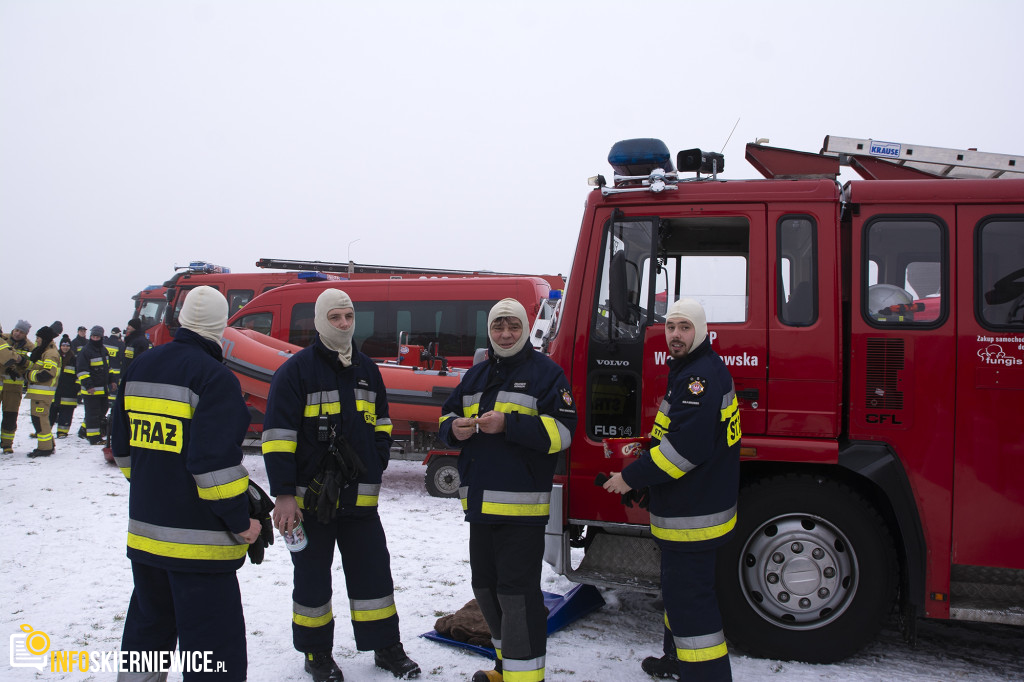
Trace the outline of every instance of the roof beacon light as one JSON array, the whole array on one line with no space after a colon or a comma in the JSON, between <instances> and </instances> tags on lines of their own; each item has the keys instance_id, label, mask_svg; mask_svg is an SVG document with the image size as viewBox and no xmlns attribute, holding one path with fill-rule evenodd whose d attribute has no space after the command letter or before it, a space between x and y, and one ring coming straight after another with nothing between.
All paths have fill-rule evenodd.
<instances>
[{"instance_id":1,"label":"roof beacon light","mask_svg":"<svg viewBox=\"0 0 1024 682\"><path fill-rule=\"evenodd\" d=\"M626 176L646 176L656 169L670 172L674 170L668 148L663 141L652 138L639 138L616 142L611 149L608 156L608 161L617 175Z\"/></svg>"},{"instance_id":2,"label":"roof beacon light","mask_svg":"<svg viewBox=\"0 0 1024 682\"><path fill-rule=\"evenodd\" d=\"M195 274L223 274L232 272L228 268L204 261L191 261L188 266L176 266L174 270L185 269L190 273Z\"/></svg>"}]
</instances>

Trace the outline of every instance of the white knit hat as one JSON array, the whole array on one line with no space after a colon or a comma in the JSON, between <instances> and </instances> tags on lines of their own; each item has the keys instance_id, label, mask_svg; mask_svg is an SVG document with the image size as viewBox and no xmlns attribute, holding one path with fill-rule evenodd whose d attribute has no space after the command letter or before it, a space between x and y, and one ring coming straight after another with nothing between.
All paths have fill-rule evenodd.
<instances>
[{"instance_id":1,"label":"white knit hat","mask_svg":"<svg viewBox=\"0 0 1024 682\"><path fill-rule=\"evenodd\" d=\"M492 324L496 319L504 317L514 317L520 320L523 332L519 340L510 349L504 349L491 343L494 353L500 357L511 357L520 352L529 339L529 325L527 313L523 305L517 300L513 298L506 298L497 302L490 310L487 321L488 335Z\"/></svg>"},{"instance_id":2,"label":"white knit hat","mask_svg":"<svg viewBox=\"0 0 1024 682\"><path fill-rule=\"evenodd\" d=\"M194 332L207 339L219 344L228 319L228 305L224 296L215 288L203 285L192 289L187 295L178 317L181 326Z\"/></svg>"},{"instance_id":3,"label":"white knit hat","mask_svg":"<svg viewBox=\"0 0 1024 682\"><path fill-rule=\"evenodd\" d=\"M317 298L314 309L314 326L326 347L337 352L344 366L350 364L352 348L351 344L355 329L354 323L346 330L341 330L333 326L328 320L328 314L333 309L354 308L352 301L348 294L340 289L327 288Z\"/></svg>"},{"instance_id":4,"label":"white knit hat","mask_svg":"<svg viewBox=\"0 0 1024 682\"><path fill-rule=\"evenodd\" d=\"M686 319L694 326L695 332L693 343L690 350L697 348L707 336L707 325L705 311L699 302L690 298L684 298L673 302L669 307L666 316L666 321L674 319Z\"/></svg>"}]
</instances>

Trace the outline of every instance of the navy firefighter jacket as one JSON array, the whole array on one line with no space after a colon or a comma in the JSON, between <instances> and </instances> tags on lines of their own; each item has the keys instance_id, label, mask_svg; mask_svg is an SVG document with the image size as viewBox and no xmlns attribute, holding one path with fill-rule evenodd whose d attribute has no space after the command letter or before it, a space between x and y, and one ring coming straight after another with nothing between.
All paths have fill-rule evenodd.
<instances>
[{"instance_id":1,"label":"navy firefighter jacket","mask_svg":"<svg viewBox=\"0 0 1024 682\"><path fill-rule=\"evenodd\" d=\"M577 422L576 410L564 372L558 365L528 344L511 358L500 358L492 352L489 360L476 365L469 370L443 406L438 438L454 446L462 444L458 466L460 477L460 496L467 522L545 525L548 518L553 477L559 453L568 447ZM460 443L451 432L454 418L480 416L491 410L505 413L505 432L497 434L477 433Z\"/></svg>"},{"instance_id":2,"label":"navy firefighter jacket","mask_svg":"<svg viewBox=\"0 0 1024 682\"><path fill-rule=\"evenodd\" d=\"M249 545L237 534L250 529L247 492L250 477L242 462L242 445L250 420L237 378L222 364L221 346L181 327L172 342L150 350L127 369L113 410L111 444L116 463L130 482L127 556L134 561L169 570L199 572L224 572L237 570L242 564Z\"/></svg>"},{"instance_id":3,"label":"navy firefighter jacket","mask_svg":"<svg viewBox=\"0 0 1024 682\"><path fill-rule=\"evenodd\" d=\"M740 420L733 382L726 366L706 340L681 359L669 359L668 389L655 418L650 449L622 471L623 480L634 489L650 487L650 520L652 535L663 548L693 551L707 549L721 544L735 525L739 476Z\"/></svg>"},{"instance_id":4,"label":"navy firefighter jacket","mask_svg":"<svg viewBox=\"0 0 1024 682\"><path fill-rule=\"evenodd\" d=\"M390 458L392 424L390 418L385 386L379 369L372 359L358 350L354 342L350 366L343 367L336 352L329 350L317 335L314 343L289 358L274 374L268 397L262 441L262 448L272 495L295 495L300 508L304 508L303 497L310 481L314 478L328 452L329 441L317 439L322 424L326 433L341 433L358 455L367 469L356 482L342 489L338 500L342 515L358 516L375 513L383 472Z\"/></svg>"}]
</instances>

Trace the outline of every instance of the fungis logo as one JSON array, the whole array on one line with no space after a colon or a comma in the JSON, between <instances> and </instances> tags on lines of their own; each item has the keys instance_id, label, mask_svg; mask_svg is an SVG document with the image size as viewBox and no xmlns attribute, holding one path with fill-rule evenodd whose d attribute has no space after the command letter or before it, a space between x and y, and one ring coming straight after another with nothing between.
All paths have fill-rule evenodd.
<instances>
[{"instance_id":1,"label":"fungis logo","mask_svg":"<svg viewBox=\"0 0 1024 682\"><path fill-rule=\"evenodd\" d=\"M1024 364L1024 360L1006 354L1000 344L991 344L988 346L978 350L977 355L984 363L992 365L1012 366L1016 366Z\"/></svg>"}]
</instances>

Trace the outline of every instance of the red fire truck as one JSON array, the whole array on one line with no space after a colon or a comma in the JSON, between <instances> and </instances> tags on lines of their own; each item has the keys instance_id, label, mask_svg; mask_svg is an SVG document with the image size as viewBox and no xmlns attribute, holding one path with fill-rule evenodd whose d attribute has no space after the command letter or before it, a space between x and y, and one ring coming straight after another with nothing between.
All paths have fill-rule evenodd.
<instances>
[{"instance_id":1,"label":"red fire truck","mask_svg":"<svg viewBox=\"0 0 1024 682\"><path fill-rule=\"evenodd\" d=\"M886 619L898 612L910 638L918 617L1024 624L1024 440L1019 425L1024 409L1024 157L829 136L818 155L751 144L746 157L765 179L723 180L721 155L687 149L673 158L659 140L626 140L612 148L613 182L592 178L567 292L548 345L551 356L568 372L580 419L553 494L546 560L576 582L658 589L658 551L648 532L648 514L595 486L595 476L620 470L627 462L605 453L603 439L648 434L667 384L664 306L685 295L701 300L707 312L712 346L730 368L740 400L743 437L738 525L719 557L719 596L730 643L757 656L818 662L842 660L872 640ZM864 178L839 183L841 164L852 167Z\"/></svg>"}]
</instances>

